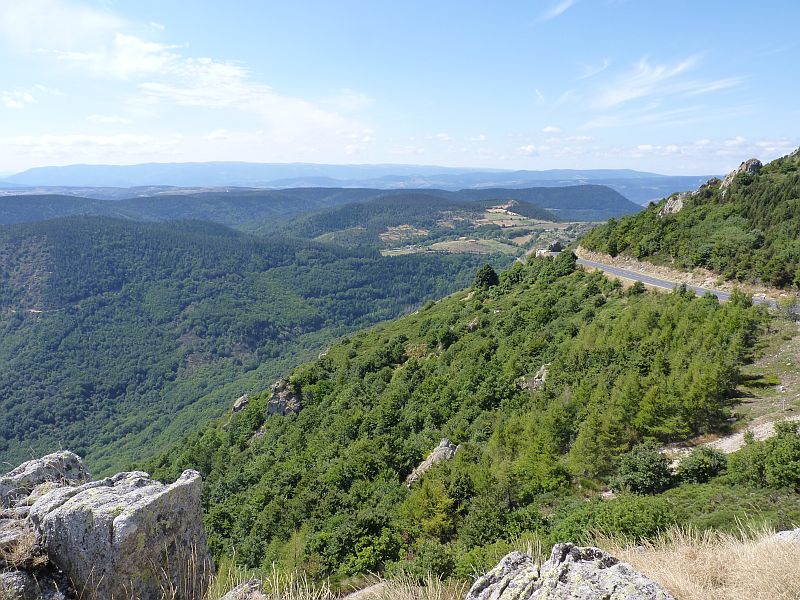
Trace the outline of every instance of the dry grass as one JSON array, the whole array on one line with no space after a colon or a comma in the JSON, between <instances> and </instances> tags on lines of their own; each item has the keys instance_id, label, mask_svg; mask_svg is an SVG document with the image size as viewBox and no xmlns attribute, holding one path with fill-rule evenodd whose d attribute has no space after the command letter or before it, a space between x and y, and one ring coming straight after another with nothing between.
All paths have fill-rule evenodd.
<instances>
[{"instance_id":1,"label":"dry grass","mask_svg":"<svg viewBox=\"0 0 800 600\"><path fill-rule=\"evenodd\" d=\"M800 544L775 539L773 530L741 526L736 534L676 528L667 532L653 542L637 547L621 545L610 539L598 539L597 545L659 583L681 600L795 600L800 598Z\"/></svg>"}]
</instances>

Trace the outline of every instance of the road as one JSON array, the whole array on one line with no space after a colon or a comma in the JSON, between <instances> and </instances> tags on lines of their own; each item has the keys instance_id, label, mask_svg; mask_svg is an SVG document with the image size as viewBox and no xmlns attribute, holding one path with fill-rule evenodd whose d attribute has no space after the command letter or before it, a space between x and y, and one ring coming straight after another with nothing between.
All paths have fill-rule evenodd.
<instances>
[{"instance_id":1,"label":"road","mask_svg":"<svg viewBox=\"0 0 800 600\"><path fill-rule=\"evenodd\" d=\"M657 278L639 273L637 271L625 269L589 260L578 258L578 264L591 268L601 270L609 275L630 279L636 281L640 281L645 284L664 289L671 290L681 284L676 282ZM702 295L709 292L715 295L720 301L725 302L730 299L730 293L710 288L705 288L687 284L686 288L698 295ZM757 304L765 304L771 307L776 307L776 302L772 299L760 297L753 297L753 302Z\"/></svg>"}]
</instances>

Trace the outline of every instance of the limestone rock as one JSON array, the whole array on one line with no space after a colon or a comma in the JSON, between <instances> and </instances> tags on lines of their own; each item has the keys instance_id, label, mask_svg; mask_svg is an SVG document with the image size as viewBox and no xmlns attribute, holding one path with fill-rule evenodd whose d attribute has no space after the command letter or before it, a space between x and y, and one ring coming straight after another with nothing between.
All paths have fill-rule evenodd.
<instances>
[{"instance_id":1,"label":"limestone rock","mask_svg":"<svg viewBox=\"0 0 800 600\"><path fill-rule=\"evenodd\" d=\"M730 186L737 175L742 174L755 175L759 173L763 165L758 159L752 158L740 164L738 168L727 174L720 185L720 189L725 190Z\"/></svg>"},{"instance_id":2,"label":"limestone rock","mask_svg":"<svg viewBox=\"0 0 800 600\"><path fill-rule=\"evenodd\" d=\"M537 391L543 388L546 382L549 371L549 363L541 366L533 376L524 376L519 379L517 383L521 389L532 391Z\"/></svg>"},{"instance_id":3,"label":"limestone rock","mask_svg":"<svg viewBox=\"0 0 800 600\"><path fill-rule=\"evenodd\" d=\"M262 593L263 586L262 582L256 579L252 579L239 585L223 596L220 600L267 600L267 596Z\"/></svg>"},{"instance_id":4,"label":"limestone rock","mask_svg":"<svg viewBox=\"0 0 800 600\"><path fill-rule=\"evenodd\" d=\"M204 593L213 570L209 557L201 510L201 477L196 471L186 471L173 485L165 485L154 481L144 472L121 473L110 478L77 486L67 486L50 491L36 501L30 509L30 519L42 545L52 561L73 581L82 597L87 599L138 598L145 600L161 598L164 589L176 600L199 599Z\"/></svg>"},{"instance_id":5,"label":"limestone rock","mask_svg":"<svg viewBox=\"0 0 800 600\"><path fill-rule=\"evenodd\" d=\"M781 541L789 542L800 543L800 529L794 529L792 530L782 531L775 534L774 539Z\"/></svg>"},{"instance_id":6,"label":"limestone rock","mask_svg":"<svg viewBox=\"0 0 800 600\"><path fill-rule=\"evenodd\" d=\"M711 187L715 187L719 186L722 182L718 177L712 177L698 188L698 192Z\"/></svg>"},{"instance_id":7,"label":"limestone rock","mask_svg":"<svg viewBox=\"0 0 800 600\"><path fill-rule=\"evenodd\" d=\"M473 333L480 328L480 317L476 317L467 323L466 328L468 332Z\"/></svg>"},{"instance_id":8,"label":"limestone rock","mask_svg":"<svg viewBox=\"0 0 800 600\"><path fill-rule=\"evenodd\" d=\"M689 198L691 194L687 192L683 192L672 196L668 199L666 203L657 213L658 218L663 218L671 214L674 214L683 209L685 200Z\"/></svg>"},{"instance_id":9,"label":"limestone rock","mask_svg":"<svg viewBox=\"0 0 800 600\"><path fill-rule=\"evenodd\" d=\"M45 578L37 578L25 571L9 571L0 574L0 599L5 600L66 600L67 597L52 580Z\"/></svg>"},{"instance_id":10,"label":"limestone rock","mask_svg":"<svg viewBox=\"0 0 800 600\"><path fill-rule=\"evenodd\" d=\"M232 411L234 414L239 412L245 408L249 403L249 394L244 394L238 398L233 404Z\"/></svg>"},{"instance_id":11,"label":"limestone rock","mask_svg":"<svg viewBox=\"0 0 800 600\"><path fill-rule=\"evenodd\" d=\"M438 446L429 454L423 462L418 465L406 479L406 483L409 487L419 480L422 476L436 464L440 462L451 460L455 455L459 447L446 438L440 441Z\"/></svg>"},{"instance_id":12,"label":"limestone rock","mask_svg":"<svg viewBox=\"0 0 800 600\"><path fill-rule=\"evenodd\" d=\"M61 451L33 460L24 463L0 478L0 508L13 506L26 497L39 486L46 483L68 484L72 485L83 483L89 480L90 476L82 460L72 452Z\"/></svg>"},{"instance_id":13,"label":"limestone rock","mask_svg":"<svg viewBox=\"0 0 800 600\"><path fill-rule=\"evenodd\" d=\"M271 388L271 396L268 402L267 411L267 416L276 414L284 416L288 414L295 414L299 412L302 407L300 397L292 392L288 379L282 378L275 382Z\"/></svg>"},{"instance_id":14,"label":"limestone rock","mask_svg":"<svg viewBox=\"0 0 800 600\"><path fill-rule=\"evenodd\" d=\"M538 566L532 556L518 552L513 552L502 559L496 567L474 583L464 600L675 600L670 594L653 581L637 572L628 564L623 563L599 549L590 547L579 547L569 543L555 545L548 560Z\"/></svg>"}]
</instances>

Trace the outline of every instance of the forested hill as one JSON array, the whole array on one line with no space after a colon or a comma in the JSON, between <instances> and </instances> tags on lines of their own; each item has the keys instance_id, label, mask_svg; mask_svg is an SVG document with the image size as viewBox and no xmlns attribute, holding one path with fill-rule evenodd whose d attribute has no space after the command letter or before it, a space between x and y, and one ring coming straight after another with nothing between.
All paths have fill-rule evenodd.
<instances>
[{"instance_id":1,"label":"forested hill","mask_svg":"<svg viewBox=\"0 0 800 600\"><path fill-rule=\"evenodd\" d=\"M307 241L253 238L216 224L198 222L144 223L96 217L75 217L0 227L0 463L14 463L64 447L86 456L94 472L102 473L158 451L221 412L242 392L262 390L301 359L312 357L329 340L352 329L388 319L465 286L486 257L427 255L383 257L374 249L348 250Z\"/></svg>"},{"instance_id":2,"label":"forested hill","mask_svg":"<svg viewBox=\"0 0 800 600\"><path fill-rule=\"evenodd\" d=\"M519 538L545 540L583 539L594 527L640 538L687 517L661 498L592 500L620 467L622 454L643 440L675 441L721 428L729 417L740 365L749 357L766 314L736 293L728 304L679 290L671 294L648 293L637 285L628 291L598 273L588 274L576 266L574 254L519 263L498 276L482 268L472 287L395 321L345 338L325 355L292 371L287 390L303 405L298 414L266 416L270 392L251 398L247 408L187 439L146 468L167 480L186 468L198 468L205 477L206 524L214 551L254 568L302 569L313 576L343 576L404 568L421 577L430 572L467 577L494 564ZM403 481L444 436L460 446L451 462L440 463L409 488Z\"/></svg>"},{"instance_id":3,"label":"forested hill","mask_svg":"<svg viewBox=\"0 0 800 600\"><path fill-rule=\"evenodd\" d=\"M247 231L252 231L279 221L285 221L303 214L343 205L368 201L390 196L411 197L425 195L433 202L437 199L458 203L487 201L502 202L515 199L532 206L552 212L560 220L594 221L635 213L641 208L610 188L596 185L577 185L560 188L499 189L449 191L432 189L424 190L387 190L360 188L296 188L280 190L257 190L233 188L193 193L166 193L154 196L107 200L101 200L61 195L36 195L0 196L0 223L31 222L63 216L80 215L109 216L144 221L164 221L180 219L193 219L211 221Z\"/></svg>"},{"instance_id":4,"label":"forested hill","mask_svg":"<svg viewBox=\"0 0 800 600\"><path fill-rule=\"evenodd\" d=\"M774 161L759 169L755 162L743 163L742 172L728 177L726 181L712 180L694 193L673 196L649 207L640 214L610 221L607 225L594 230L581 241L585 248L613 255L622 254L657 263L673 265L683 269L704 267L730 280L763 283L777 287L797 290L800 286L800 152Z\"/></svg>"}]
</instances>

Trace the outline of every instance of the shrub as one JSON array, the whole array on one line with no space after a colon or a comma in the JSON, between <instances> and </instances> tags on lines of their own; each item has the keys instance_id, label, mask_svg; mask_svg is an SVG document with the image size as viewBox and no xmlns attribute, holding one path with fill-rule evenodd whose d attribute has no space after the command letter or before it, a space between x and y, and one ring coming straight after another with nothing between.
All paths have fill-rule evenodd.
<instances>
[{"instance_id":1,"label":"shrub","mask_svg":"<svg viewBox=\"0 0 800 600\"><path fill-rule=\"evenodd\" d=\"M678 477L682 482L693 483L704 483L721 474L727 469L727 458L725 454L718 450L707 447L699 447L681 461L677 473Z\"/></svg>"},{"instance_id":2,"label":"shrub","mask_svg":"<svg viewBox=\"0 0 800 600\"><path fill-rule=\"evenodd\" d=\"M499 277L495 270L488 264L486 264L477 271L474 283L474 288L485 289L495 286L499 284Z\"/></svg>"},{"instance_id":3,"label":"shrub","mask_svg":"<svg viewBox=\"0 0 800 600\"><path fill-rule=\"evenodd\" d=\"M661 453L658 446L653 442L646 442L637 446L621 459L614 483L615 488L629 491L636 494L657 494L669 488L673 483L673 477L667 460Z\"/></svg>"}]
</instances>

